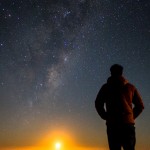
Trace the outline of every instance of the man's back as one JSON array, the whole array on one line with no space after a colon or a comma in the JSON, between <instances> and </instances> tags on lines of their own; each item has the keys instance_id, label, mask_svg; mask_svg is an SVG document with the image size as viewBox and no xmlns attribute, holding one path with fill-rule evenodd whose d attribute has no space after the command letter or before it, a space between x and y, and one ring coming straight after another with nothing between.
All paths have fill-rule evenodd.
<instances>
[{"instance_id":1,"label":"man's back","mask_svg":"<svg viewBox=\"0 0 150 150\"><path fill-rule=\"evenodd\" d=\"M112 77L108 78L108 80L106 84L104 84L99 93L96 100L96 106L97 110L102 108L104 103L106 104L106 114L107 118L106 119L107 123L115 124L122 123L120 124L125 123L134 124L135 115L132 106L133 103L135 107L135 110L139 110L135 112L139 114L142 111L143 107L143 105L142 100L135 87L127 81L124 77L120 76L118 77ZM101 101L103 102L100 102Z\"/></svg>"}]
</instances>

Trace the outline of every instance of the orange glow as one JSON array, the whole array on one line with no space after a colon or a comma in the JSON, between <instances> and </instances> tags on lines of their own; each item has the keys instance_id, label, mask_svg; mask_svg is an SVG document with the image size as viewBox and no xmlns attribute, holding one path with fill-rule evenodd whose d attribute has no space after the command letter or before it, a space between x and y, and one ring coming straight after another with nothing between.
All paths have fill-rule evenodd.
<instances>
[{"instance_id":1,"label":"orange glow","mask_svg":"<svg viewBox=\"0 0 150 150\"><path fill-rule=\"evenodd\" d=\"M41 140L36 144L35 142L35 145L30 147L7 147L9 148L5 147L5 148L0 147L0 150L106 150L106 148L94 147L80 147L76 142L72 135L65 130L55 130L57 131L50 132L45 135L44 134L42 139L41 137Z\"/></svg>"},{"instance_id":2,"label":"orange glow","mask_svg":"<svg viewBox=\"0 0 150 150\"><path fill-rule=\"evenodd\" d=\"M48 148L45 150L66 150L72 148L76 146L75 142L72 136L66 131L61 130L61 131L59 130L57 130L52 132L46 133L48 134L43 136L45 137L38 143L39 146L43 146Z\"/></svg>"},{"instance_id":3,"label":"orange glow","mask_svg":"<svg viewBox=\"0 0 150 150\"><path fill-rule=\"evenodd\" d=\"M2 148L0 146L0 150L57 150L53 148L43 147L38 147L34 146L36 147L16 147ZM72 148L64 148L61 150L107 150L107 148L97 148L99 147L95 148L83 147L74 147Z\"/></svg>"}]
</instances>

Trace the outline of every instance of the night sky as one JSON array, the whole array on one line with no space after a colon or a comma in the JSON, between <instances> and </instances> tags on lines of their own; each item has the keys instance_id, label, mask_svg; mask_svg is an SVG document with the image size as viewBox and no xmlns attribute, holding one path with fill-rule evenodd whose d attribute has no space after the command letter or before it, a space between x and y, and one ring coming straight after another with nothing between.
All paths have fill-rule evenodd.
<instances>
[{"instance_id":1,"label":"night sky","mask_svg":"<svg viewBox=\"0 0 150 150\"><path fill-rule=\"evenodd\" d=\"M98 115L95 109L94 102L97 94L100 88L107 80L110 75L109 69L112 64L117 63L124 66L124 76L133 84L137 87L143 99L145 109L142 114L136 121L137 150L148 150L150 147L150 83L150 1L146 0L83 0L0 0L0 150L11 147L22 148L29 146L46 145L50 144L57 138L66 144L78 147L88 148L101 150L108 149L105 122Z\"/></svg>"}]
</instances>

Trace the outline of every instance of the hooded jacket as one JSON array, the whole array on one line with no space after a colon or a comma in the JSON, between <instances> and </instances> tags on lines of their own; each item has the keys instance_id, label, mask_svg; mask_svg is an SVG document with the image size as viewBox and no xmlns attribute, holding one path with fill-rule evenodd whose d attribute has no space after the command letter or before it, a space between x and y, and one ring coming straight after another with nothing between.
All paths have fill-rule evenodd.
<instances>
[{"instance_id":1,"label":"hooded jacket","mask_svg":"<svg viewBox=\"0 0 150 150\"><path fill-rule=\"evenodd\" d=\"M106 124L132 124L136 123L134 121L137 116L141 113L144 108L144 107L141 96L140 95L134 85L130 84L123 76L119 76L115 77L112 76L108 78L107 83L102 86L96 98L95 102L95 106L98 113L101 117L102 119L106 120Z\"/></svg>"}]
</instances>

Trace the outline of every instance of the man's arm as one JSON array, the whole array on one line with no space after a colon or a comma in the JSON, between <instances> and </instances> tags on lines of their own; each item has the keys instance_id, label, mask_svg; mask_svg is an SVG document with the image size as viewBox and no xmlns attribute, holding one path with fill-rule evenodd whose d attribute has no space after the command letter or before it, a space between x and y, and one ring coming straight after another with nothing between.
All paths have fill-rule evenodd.
<instances>
[{"instance_id":1,"label":"man's arm","mask_svg":"<svg viewBox=\"0 0 150 150\"><path fill-rule=\"evenodd\" d=\"M105 97L105 90L104 85L100 90L96 98L95 103L95 107L98 113L102 119L106 120L107 116L106 115L106 110L104 109Z\"/></svg>"},{"instance_id":2,"label":"man's arm","mask_svg":"<svg viewBox=\"0 0 150 150\"><path fill-rule=\"evenodd\" d=\"M136 119L140 114L143 110L144 109L144 105L141 97L137 90L138 89L135 89L133 98L133 102L134 106L133 111L134 119Z\"/></svg>"}]
</instances>

